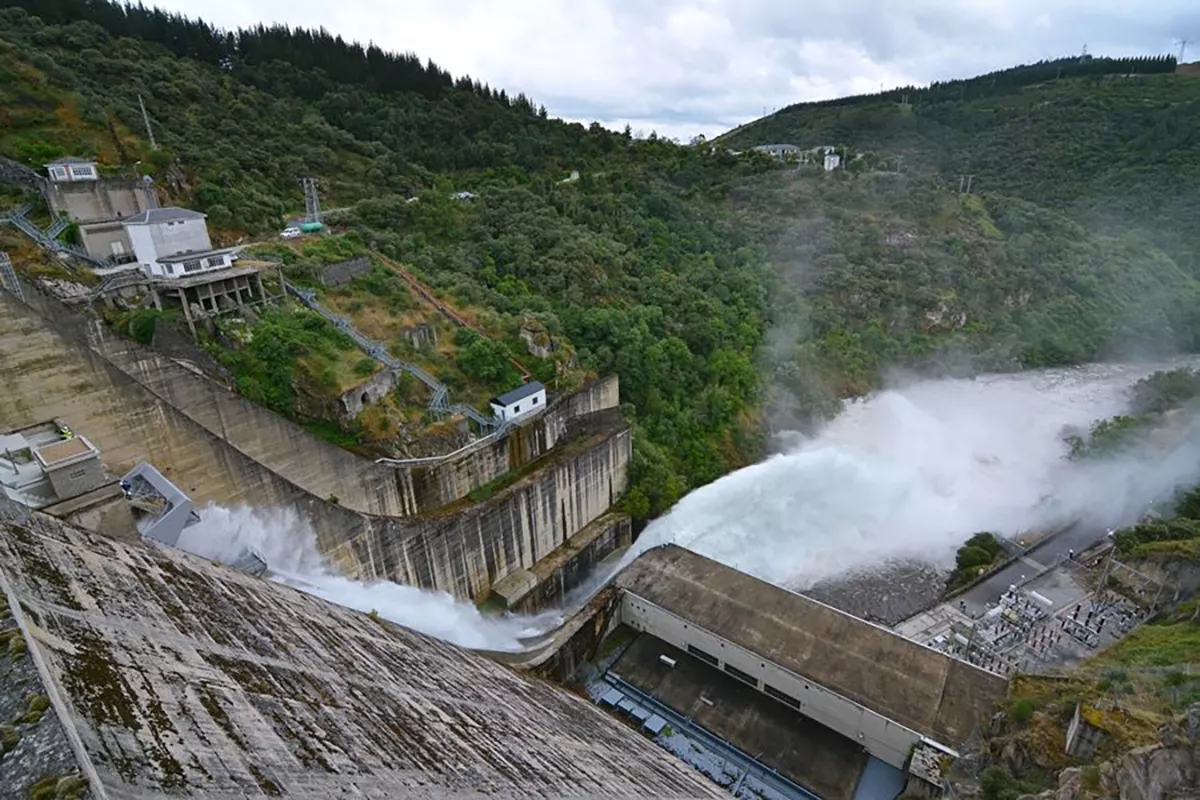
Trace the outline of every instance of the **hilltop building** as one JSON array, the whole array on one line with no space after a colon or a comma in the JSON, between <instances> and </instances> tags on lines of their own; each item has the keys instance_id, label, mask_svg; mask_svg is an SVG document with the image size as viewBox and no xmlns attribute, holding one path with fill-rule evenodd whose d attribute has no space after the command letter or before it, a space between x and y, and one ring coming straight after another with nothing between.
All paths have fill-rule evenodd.
<instances>
[{"instance_id":1,"label":"hilltop building","mask_svg":"<svg viewBox=\"0 0 1200 800\"><path fill-rule=\"evenodd\" d=\"M829 145L815 147L811 149L813 160L822 164L824 171L828 172L837 169L842 164L842 156L838 154L835 146Z\"/></svg>"},{"instance_id":2,"label":"hilltop building","mask_svg":"<svg viewBox=\"0 0 1200 800\"><path fill-rule=\"evenodd\" d=\"M765 153L774 157L782 159L798 156L802 149L797 146L790 144L780 143L782 144L769 144L757 146L751 149L756 151Z\"/></svg>"},{"instance_id":3,"label":"hilltop building","mask_svg":"<svg viewBox=\"0 0 1200 800\"><path fill-rule=\"evenodd\" d=\"M176 207L147 210L125 220L124 225L140 267L149 277L176 277L198 272L229 268L233 261L231 248L213 249L203 213Z\"/></svg>"},{"instance_id":4,"label":"hilltop building","mask_svg":"<svg viewBox=\"0 0 1200 800\"><path fill-rule=\"evenodd\" d=\"M72 183L82 181L96 181L99 176L96 163L87 159L71 157L67 157L45 164L50 180L54 183Z\"/></svg>"},{"instance_id":5,"label":"hilltop building","mask_svg":"<svg viewBox=\"0 0 1200 800\"><path fill-rule=\"evenodd\" d=\"M530 382L492 399L490 405L496 418L503 421L509 421L544 408L546 403L546 388L540 381L531 381Z\"/></svg>"},{"instance_id":6,"label":"hilltop building","mask_svg":"<svg viewBox=\"0 0 1200 800\"><path fill-rule=\"evenodd\" d=\"M46 199L54 215L74 223L78 229L80 244L89 256L109 267L134 262L133 248L122 220L159 206L154 186L148 177L138 179L102 178L96 161L88 158L66 157L44 164L49 178L45 188Z\"/></svg>"}]
</instances>

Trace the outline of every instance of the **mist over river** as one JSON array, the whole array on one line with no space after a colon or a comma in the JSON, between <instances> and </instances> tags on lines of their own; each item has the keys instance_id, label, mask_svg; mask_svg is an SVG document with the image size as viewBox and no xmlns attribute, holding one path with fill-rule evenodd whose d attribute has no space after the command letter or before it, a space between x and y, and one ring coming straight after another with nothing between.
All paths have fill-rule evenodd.
<instances>
[{"instance_id":1,"label":"mist over river","mask_svg":"<svg viewBox=\"0 0 1200 800\"><path fill-rule=\"evenodd\" d=\"M1169 458L1129 458L1103 464L1081 464L1067 460L1063 432L1068 425L1083 428L1127 409L1129 385L1157 370L1196 364L1196 358L1163 363L1105 364L958 379L920 381L848 403L844 411L814 438L795 438L790 449L691 492L667 515L648 526L630 555L670 541L776 584L803 591L832 578L897 560L951 566L958 546L973 532L988 531L1011 535L1079 519L1108 528L1135 521L1151 503L1200 480L1200 451L1194 445L1175 450Z\"/></svg>"},{"instance_id":2,"label":"mist over river","mask_svg":"<svg viewBox=\"0 0 1200 800\"><path fill-rule=\"evenodd\" d=\"M1170 362L1093 365L964 379L919 381L849 403L838 417L812 438L793 437L789 449L691 492L666 515L650 524L626 555L575 592L567 605L579 602L647 548L673 542L768 581L820 596L823 588L867 575L877 605L881 583L903 592L907 584L924 582L939 590L941 569L952 565L956 548L972 533L985 530L1010 535L1081 519L1100 528L1136 521L1152 503L1200 481L1200 450L1194 436L1165 453L1095 464L1068 461L1062 432L1126 410L1130 384L1156 370L1199 364L1198 358ZM179 547L216 560L231 561L248 545L263 554L277 580L341 605L377 613L389 620L466 647L500 650L520 650L520 639L558 625L562 615L553 612L534 617L488 616L449 595L385 582L363 583L334 575L317 552L311 528L292 511L210 508L200 510L202 522L186 531Z\"/></svg>"}]
</instances>

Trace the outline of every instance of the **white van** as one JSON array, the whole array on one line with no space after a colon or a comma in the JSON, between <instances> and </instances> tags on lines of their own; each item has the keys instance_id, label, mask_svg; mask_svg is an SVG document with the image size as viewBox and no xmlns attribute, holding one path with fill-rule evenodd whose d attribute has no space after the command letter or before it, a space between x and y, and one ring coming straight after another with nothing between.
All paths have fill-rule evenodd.
<instances>
[{"instance_id":1,"label":"white van","mask_svg":"<svg viewBox=\"0 0 1200 800\"><path fill-rule=\"evenodd\" d=\"M281 232L280 237L286 239L296 238L302 235L302 231L297 227L288 227Z\"/></svg>"}]
</instances>

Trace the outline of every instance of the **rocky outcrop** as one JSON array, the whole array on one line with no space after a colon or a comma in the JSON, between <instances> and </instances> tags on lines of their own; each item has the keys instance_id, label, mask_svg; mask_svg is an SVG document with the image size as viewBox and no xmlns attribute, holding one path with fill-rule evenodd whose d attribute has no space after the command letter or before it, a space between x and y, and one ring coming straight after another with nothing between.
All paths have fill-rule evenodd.
<instances>
[{"instance_id":1,"label":"rocky outcrop","mask_svg":"<svg viewBox=\"0 0 1200 800\"><path fill-rule=\"evenodd\" d=\"M343 419L352 420L360 414L366 406L377 402L397 387L397 371L391 370L384 370L375 374L363 382L342 393L339 399L339 410Z\"/></svg>"},{"instance_id":2,"label":"rocky outcrop","mask_svg":"<svg viewBox=\"0 0 1200 800\"><path fill-rule=\"evenodd\" d=\"M1160 733L1161 741L1157 744L1135 748L1116 759L1096 766L1068 768L1060 772L1057 789L1044 792L1036 796L1038 800L1085 800L1096 797L1115 798L1122 800L1182 800L1186 798L1200 798L1200 702L1189 707L1181 724L1166 725Z\"/></svg>"}]
</instances>

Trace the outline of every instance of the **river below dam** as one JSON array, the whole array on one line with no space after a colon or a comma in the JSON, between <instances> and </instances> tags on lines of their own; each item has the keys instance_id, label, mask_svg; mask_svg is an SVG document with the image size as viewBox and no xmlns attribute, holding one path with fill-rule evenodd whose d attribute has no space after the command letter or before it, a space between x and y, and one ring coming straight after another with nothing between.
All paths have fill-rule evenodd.
<instances>
[{"instance_id":1,"label":"river below dam","mask_svg":"<svg viewBox=\"0 0 1200 800\"><path fill-rule=\"evenodd\" d=\"M1012 536L1081 520L1102 530L1136 521L1151 504L1200 479L1200 453L1189 447L1168 459L1130 457L1101 464L1070 462L1063 432L1127 410L1130 385L1155 371L1200 363L1195 357L1165 362L1087 365L1070 368L914 382L847 403L842 413L812 438L793 437L788 449L694 491L647 528L629 555L669 541L778 585L806 593L852 612L892 623L936 599L959 545L974 532L987 531Z\"/></svg>"},{"instance_id":2,"label":"river below dam","mask_svg":"<svg viewBox=\"0 0 1200 800\"><path fill-rule=\"evenodd\" d=\"M1069 461L1063 433L1126 410L1131 384L1157 370L1200 364L1200 358L1151 363L1086 365L1074 368L914 382L847 403L844 411L813 438L792 437L786 450L687 494L668 514L650 524L625 556L573 593L574 602L598 588L638 554L659 544L674 543L770 582L808 594L850 612L891 623L934 602L959 545L975 531L1013 535L1081 519L1101 530L1136 521L1151 504L1200 481L1200 452L1194 447L1177 448L1169 458L1125 458L1096 465ZM378 613L389 620L468 648L519 651L521 638L557 626L562 616L552 611L537 617L490 617L448 595L385 582L364 584L332 574L323 563L308 525L292 511L210 508L200 510L202 522L186 531L179 547L216 560L231 560L247 546L260 550L279 580L341 605Z\"/></svg>"}]
</instances>

